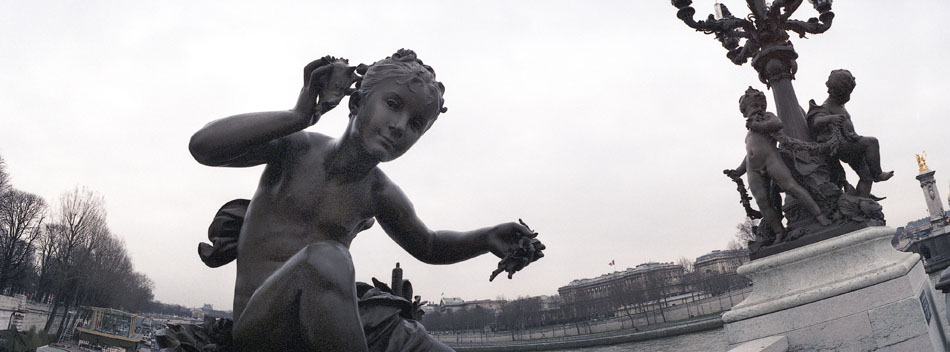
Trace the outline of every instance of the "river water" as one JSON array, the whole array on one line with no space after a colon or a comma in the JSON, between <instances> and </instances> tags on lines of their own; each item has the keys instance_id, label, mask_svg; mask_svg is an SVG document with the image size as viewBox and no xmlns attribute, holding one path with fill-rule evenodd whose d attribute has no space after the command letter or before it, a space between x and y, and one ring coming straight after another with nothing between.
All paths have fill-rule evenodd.
<instances>
[{"instance_id":1,"label":"river water","mask_svg":"<svg viewBox=\"0 0 950 352\"><path fill-rule=\"evenodd\" d=\"M591 347L582 349L560 350L558 351L587 352L705 352L726 351L727 347L727 339L723 328L664 338L650 340L610 346Z\"/></svg>"}]
</instances>

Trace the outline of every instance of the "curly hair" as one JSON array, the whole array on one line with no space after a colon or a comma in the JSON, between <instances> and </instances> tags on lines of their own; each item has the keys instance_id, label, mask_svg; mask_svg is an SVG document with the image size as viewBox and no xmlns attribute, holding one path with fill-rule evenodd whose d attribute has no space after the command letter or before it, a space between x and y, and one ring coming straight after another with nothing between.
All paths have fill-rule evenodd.
<instances>
[{"instance_id":1,"label":"curly hair","mask_svg":"<svg viewBox=\"0 0 950 352\"><path fill-rule=\"evenodd\" d=\"M444 105L443 95L445 90L444 84L436 80L436 75L432 67L426 65L419 59L414 51L407 49L399 49L396 53L382 60L377 61L370 65L360 64L355 71L363 77L356 85L356 91L360 96L364 97L371 93L377 84L388 79L395 79L397 84L407 84L410 91L416 92L417 87L425 90L431 98L437 99L437 101L428 100L428 103L437 103L438 113L444 113L448 110ZM357 112L351 107L351 117Z\"/></svg>"},{"instance_id":2,"label":"curly hair","mask_svg":"<svg viewBox=\"0 0 950 352\"><path fill-rule=\"evenodd\" d=\"M838 96L850 94L856 86L856 81L853 75L847 69L839 69L831 71L825 85L827 86L829 95Z\"/></svg>"},{"instance_id":3,"label":"curly hair","mask_svg":"<svg viewBox=\"0 0 950 352\"><path fill-rule=\"evenodd\" d=\"M767 104L766 96L763 92L753 88L754 87L749 86L745 93L739 98L739 108L741 113L745 116L746 110L753 101L761 101L766 104Z\"/></svg>"}]
</instances>

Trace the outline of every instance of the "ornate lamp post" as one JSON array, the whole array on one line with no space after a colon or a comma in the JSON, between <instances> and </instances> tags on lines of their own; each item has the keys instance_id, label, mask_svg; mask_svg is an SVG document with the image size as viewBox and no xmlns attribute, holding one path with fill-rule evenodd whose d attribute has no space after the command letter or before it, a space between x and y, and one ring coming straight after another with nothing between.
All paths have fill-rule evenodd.
<instances>
[{"instance_id":1,"label":"ornate lamp post","mask_svg":"<svg viewBox=\"0 0 950 352\"><path fill-rule=\"evenodd\" d=\"M832 0L808 0L819 15L806 21L791 19L792 14L802 5L803 0L745 0L750 13L743 18L735 17L724 4L715 3L714 14L701 21L694 20L695 11L690 0L671 0L672 5L678 9L677 16L689 27L706 34L713 34L727 51L726 57L737 66L749 62L758 73L759 79L772 90L777 114L782 127L767 129L768 112L756 111L757 91L751 89L746 92L743 114L747 119L748 136L746 140L748 156L739 168L724 172L737 183L748 217L761 217L768 226L758 228L755 241L749 242L753 260L847 233L864 227L884 224L883 214L875 196L870 194L871 183L887 180L894 173L881 171L875 138L856 135L849 115L844 107L854 87L854 77L846 70L834 70L828 80L829 98L822 105L812 102L808 108L809 125L791 84L797 71L796 54L788 32L796 33L802 39L808 34L823 33L830 28L834 15L831 11ZM740 176L748 171L749 185L760 211L750 208ZM840 163L845 161L859 176L858 186L851 186ZM769 158L770 153L779 153L787 169L762 161ZM778 192L779 188L787 194L784 201ZM777 150L774 145L776 140L780 142Z\"/></svg>"},{"instance_id":2,"label":"ornate lamp post","mask_svg":"<svg viewBox=\"0 0 950 352\"><path fill-rule=\"evenodd\" d=\"M751 65L759 74L759 79L772 89L778 115L784 126L783 132L790 137L805 141L812 140L805 123L804 116L798 102L791 82L797 70L796 60L798 56L789 38L788 31L797 33L801 38L805 38L806 33L815 34L822 33L830 28L834 15L831 11L832 0L808 0L819 13L819 18L811 18L807 21L794 20L789 17L802 5L803 0L776 0L768 4L763 0L745 0L751 12L746 18L737 18L722 4L715 4L716 16L710 14L706 20L696 21L692 18L696 11L691 6L692 0L672 0L672 5L679 9L677 15L687 26L707 34L714 34L716 38L728 52L726 56L737 65L742 65L752 58Z\"/></svg>"},{"instance_id":3,"label":"ornate lamp post","mask_svg":"<svg viewBox=\"0 0 950 352\"><path fill-rule=\"evenodd\" d=\"M733 16L725 6L716 4L716 15L696 22L690 0L672 0L679 18L691 28L715 36L727 51L727 57L738 66L750 60L752 66L773 92L778 117L766 112L764 94L750 87L740 100L740 108L746 120L746 157L739 168L723 171L734 180L745 174L763 220L749 246L751 262L739 268L738 273L753 280L753 293L722 316L731 348L766 337L784 337L790 350L844 349L863 350L884 346L902 350L944 350L946 344L940 319L931 319L933 303L929 282L917 255L895 251L889 243L896 231L886 227L882 208L870 191L873 183L888 180L894 173L882 171L877 138L857 135L845 106L856 83L848 70L832 70L826 83L829 97L821 104L811 101L806 115L798 103L791 83L797 70L797 55L789 39L789 31L802 36L828 31L832 22L831 0L810 0L819 17L803 21L789 19L803 0L745 0L751 13L743 19ZM859 331L854 327L886 325L905 326L916 324L926 346L919 347L886 341L869 328L844 337L839 331ZM872 305L854 304L840 314L826 308L852 301L876 302ZM848 182L842 162L851 167L859 177L856 187ZM937 287L950 292L949 271ZM894 317L915 314L913 320L895 322ZM880 307L894 307L894 313L878 314ZM776 188L785 191L784 202ZM921 308L926 319L919 319ZM781 216L788 222L783 226Z\"/></svg>"}]
</instances>

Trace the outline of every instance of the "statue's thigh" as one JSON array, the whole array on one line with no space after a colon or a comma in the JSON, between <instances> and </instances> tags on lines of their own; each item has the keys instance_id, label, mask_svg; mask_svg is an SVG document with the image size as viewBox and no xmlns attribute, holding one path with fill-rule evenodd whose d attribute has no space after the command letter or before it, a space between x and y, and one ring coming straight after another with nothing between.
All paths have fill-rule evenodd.
<instances>
[{"instance_id":1,"label":"statue's thigh","mask_svg":"<svg viewBox=\"0 0 950 352\"><path fill-rule=\"evenodd\" d=\"M757 202L762 202L766 200L769 196L769 184L771 180L767 177L758 172L748 172L747 176L749 183L749 187L750 191Z\"/></svg>"},{"instance_id":2,"label":"statue's thigh","mask_svg":"<svg viewBox=\"0 0 950 352\"><path fill-rule=\"evenodd\" d=\"M285 338L327 342L317 331L332 332L339 337L344 334L362 341L362 330L358 315L355 292L354 271L352 261L347 248L335 242L319 242L307 246L292 257L254 292L241 316L235 323L234 332L236 340L270 340L275 336L290 332L299 332L310 336L283 336Z\"/></svg>"}]
</instances>

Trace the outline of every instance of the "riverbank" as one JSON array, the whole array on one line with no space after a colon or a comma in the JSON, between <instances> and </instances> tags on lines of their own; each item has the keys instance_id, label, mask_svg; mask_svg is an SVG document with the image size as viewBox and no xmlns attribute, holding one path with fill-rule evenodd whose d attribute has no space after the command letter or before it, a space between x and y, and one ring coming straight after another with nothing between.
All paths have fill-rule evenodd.
<instances>
[{"instance_id":1,"label":"riverbank","mask_svg":"<svg viewBox=\"0 0 950 352\"><path fill-rule=\"evenodd\" d=\"M640 329L631 329L585 335L502 342L470 343L447 343L452 349L462 352L528 351L543 351L563 349L573 349L635 342L699 332L721 328L724 324L718 315L716 316L666 324L656 325Z\"/></svg>"}]
</instances>

